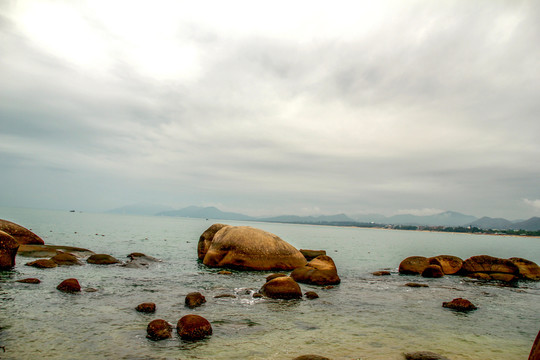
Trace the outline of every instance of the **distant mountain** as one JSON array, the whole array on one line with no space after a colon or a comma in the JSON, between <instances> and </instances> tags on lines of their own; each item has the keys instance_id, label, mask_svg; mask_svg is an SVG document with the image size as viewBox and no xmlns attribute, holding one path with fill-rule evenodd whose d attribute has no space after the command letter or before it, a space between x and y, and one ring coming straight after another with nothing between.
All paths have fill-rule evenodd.
<instances>
[{"instance_id":1,"label":"distant mountain","mask_svg":"<svg viewBox=\"0 0 540 360\"><path fill-rule=\"evenodd\" d=\"M344 214L338 214L334 215L307 216L285 215L267 218L259 218L258 221L269 222L297 223L313 224L336 223L353 223L356 221L349 217Z\"/></svg>"},{"instance_id":2,"label":"distant mountain","mask_svg":"<svg viewBox=\"0 0 540 360\"><path fill-rule=\"evenodd\" d=\"M154 215L161 212L168 211L173 209L172 207L163 205L146 203L139 203L125 206L107 211L107 213L121 214L138 215Z\"/></svg>"},{"instance_id":3,"label":"distant mountain","mask_svg":"<svg viewBox=\"0 0 540 360\"><path fill-rule=\"evenodd\" d=\"M408 215L410 214L397 215L387 218L384 223L396 225L437 226L463 226L477 220L477 218L473 216L451 211L447 211L438 214L426 216Z\"/></svg>"},{"instance_id":4,"label":"distant mountain","mask_svg":"<svg viewBox=\"0 0 540 360\"><path fill-rule=\"evenodd\" d=\"M512 229L515 224L508 220L501 218L497 218L483 217L479 219L468 224L470 226L477 227L481 229L495 229L499 230L508 229Z\"/></svg>"},{"instance_id":5,"label":"distant mountain","mask_svg":"<svg viewBox=\"0 0 540 360\"><path fill-rule=\"evenodd\" d=\"M247 215L231 212L224 212L215 207L204 207L190 206L179 210L165 211L159 213L156 215L163 216L175 216L179 217L202 218L215 219L238 220L256 220L252 217Z\"/></svg>"},{"instance_id":6,"label":"distant mountain","mask_svg":"<svg viewBox=\"0 0 540 360\"><path fill-rule=\"evenodd\" d=\"M533 217L529 219L521 222L515 223L512 224L511 228L517 230L538 231L540 231L540 217Z\"/></svg>"}]
</instances>

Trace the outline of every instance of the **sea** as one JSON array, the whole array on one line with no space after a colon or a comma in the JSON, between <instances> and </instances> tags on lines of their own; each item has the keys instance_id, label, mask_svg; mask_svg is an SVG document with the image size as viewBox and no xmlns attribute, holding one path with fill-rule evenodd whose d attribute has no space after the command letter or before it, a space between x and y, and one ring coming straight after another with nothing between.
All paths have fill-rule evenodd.
<instances>
[{"instance_id":1,"label":"sea","mask_svg":"<svg viewBox=\"0 0 540 360\"><path fill-rule=\"evenodd\" d=\"M48 244L82 247L126 261L129 253L140 252L160 260L146 268L136 269L113 265L64 266L51 269L38 269L24 264L35 259L18 256L14 270L0 272L0 359L217 359L292 359L300 355L315 354L333 359L399 360L408 352L431 351L453 360L525 360L540 329L540 284L536 282L521 282L513 286L454 276L432 279L398 273L399 262L409 256L455 255L463 259L482 254L505 258L522 257L540 264L540 238L393 230L150 216L142 216L11 208L0 208L0 218L15 222L35 232ZM271 272L234 271L229 275L218 274L219 269L209 268L197 261L198 237L211 225L216 222L256 227L274 233L297 248L323 250L334 259L342 282L333 288L301 284L302 292L315 291L320 297L314 300L276 300L252 297ZM183 341L175 333L169 340L153 341L146 338L147 323L155 319L164 319L175 327L179 319L186 314L198 314L209 320L213 328L213 335L201 341ZM460 313L442 307L442 303L459 297L466 298L478 307L477 311ZM80 294L66 294L55 289L66 278L78 278L83 290ZM200 291L208 301L200 307L191 310L183 305L187 293ZM142 302L154 302L158 308L154 314L143 314L134 310ZM15 281L30 277L40 278L41 284L24 284ZM404 285L410 282L423 283L429 287L412 288ZM373 276L372 272L387 269L391 276ZM226 293L235 297L215 297Z\"/></svg>"}]
</instances>

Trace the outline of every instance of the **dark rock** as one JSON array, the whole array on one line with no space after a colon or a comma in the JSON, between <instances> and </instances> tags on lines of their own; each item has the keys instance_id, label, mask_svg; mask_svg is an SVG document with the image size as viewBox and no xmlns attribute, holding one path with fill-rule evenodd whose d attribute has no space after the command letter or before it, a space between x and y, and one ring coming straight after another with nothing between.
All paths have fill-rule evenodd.
<instances>
[{"instance_id":1,"label":"dark rock","mask_svg":"<svg viewBox=\"0 0 540 360\"><path fill-rule=\"evenodd\" d=\"M91 264L104 265L108 265L115 264L119 263L119 260L110 255L106 254L95 254L90 256L87 260L87 262Z\"/></svg>"},{"instance_id":2,"label":"dark rock","mask_svg":"<svg viewBox=\"0 0 540 360\"><path fill-rule=\"evenodd\" d=\"M446 308L449 308L457 311L464 312L472 311L477 309L477 307L468 300L466 299L461 298L457 298L455 299L454 299L450 302L443 302L442 306Z\"/></svg>"},{"instance_id":3,"label":"dark rock","mask_svg":"<svg viewBox=\"0 0 540 360\"><path fill-rule=\"evenodd\" d=\"M326 255L326 251L324 250L315 250L301 249L299 250L306 259L308 261L310 261L321 255Z\"/></svg>"},{"instance_id":4,"label":"dark rock","mask_svg":"<svg viewBox=\"0 0 540 360\"><path fill-rule=\"evenodd\" d=\"M519 277L524 279L536 281L540 281L540 267L535 263L526 259L513 257L509 259L518 269Z\"/></svg>"},{"instance_id":5,"label":"dark rock","mask_svg":"<svg viewBox=\"0 0 540 360\"><path fill-rule=\"evenodd\" d=\"M439 265L445 275L449 275L458 273L461 269L463 262L461 258L455 256L449 255L441 255L433 257L428 259L430 265Z\"/></svg>"},{"instance_id":6,"label":"dark rock","mask_svg":"<svg viewBox=\"0 0 540 360\"><path fill-rule=\"evenodd\" d=\"M540 360L540 330L539 333L537 335L530 352L528 360Z\"/></svg>"},{"instance_id":7,"label":"dark rock","mask_svg":"<svg viewBox=\"0 0 540 360\"><path fill-rule=\"evenodd\" d=\"M59 291L71 293L79 292L81 291L81 287L77 279L73 278L71 278L63 281L56 287Z\"/></svg>"},{"instance_id":8,"label":"dark rock","mask_svg":"<svg viewBox=\"0 0 540 360\"><path fill-rule=\"evenodd\" d=\"M218 294L220 295L215 295L214 298L235 298L238 296L231 294Z\"/></svg>"},{"instance_id":9,"label":"dark rock","mask_svg":"<svg viewBox=\"0 0 540 360\"><path fill-rule=\"evenodd\" d=\"M11 270L15 265L15 260L17 253L18 249L20 245L14 237L4 231L0 231L0 271L5 270Z\"/></svg>"},{"instance_id":10,"label":"dark rock","mask_svg":"<svg viewBox=\"0 0 540 360\"><path fill-rule=\"evenodd\" d=\"M198 315L186 315L179 320L177 324L177 331L180 337L185 340L198 340L203 338L212 334L212 326L208 320Z\"/></svg>"},{"instance_id":11,"label":"dark rock","mask_svg":"<svg viewBox=\"0 0 540 360\"><path fill-rule=\"evenodd\" d=\"M375 271L377 272L373 272L372 275L377 276L388 276L392 274L388 271Z\"/></svg>"},{"instance_id":12,"label":"dark rock","mask_svg":"<svg viewBox=\"0 0 540 360\"><path fill-rule=\"evenodd\" d=\"M312 291L309 291L305 293L304 296L308 299L312 300L313 299L319 298L319 296L316 292Z\"/></svg>"},{"instance_id":13,"label":"dark rock","mask_svg":"<svg viewBox=\"0 0 540 360\"><path fill-rule=\"evenodd\" d=\"M137 310L135 311L146 313L154 313L156 310L156 304L151 302L146 302L148 303L142 303L138 305L135 309Z\"/></svg>"},{"instance_id":14,"label":"dark rock","mask_svg":"<svg viewBox=\"0 0 540 360\"><path fill-rule=\"evenodd\" d=\"M287 277L281 277L275 278L265 283L261 289L261 293L265 296L270 298L279 299L298 299L302 297L301 287L297 284L295 280L290 277L286 276Z\"/></svg>"},{"instance_id":15,"label":"dark rock","mask_svg":"<svg viewBox=\"0 0 540 360\"><path fill-rule=\"evenodd\" d=\"M70 253L59 253L51 258L51 260L55 262L57 265L61 266L65 266L82 265L82 264L76 256Z\"/></svg>"},{"instance_id":16,"label":"dark rock","mask_svg":"<svg viewBox=\"0 0 540 360\"><path fill-rule=\"evenodd\" d=\"M255 293L251 296L254 298L260 298L264 297L264 295L258 292Z\"/></svg>"},{"instance_id":17,"label":"dark rock","mask_svg":"<svg viewBox=\"0 0 540 360\"><path fill-rule=\"evenodd\" d=\"M193 308L201 306L202 304L206 302L206 300L204 296L199 292L194 292L187 294L187 295L185 299L185 305L190 308Z\"/></svg>"},{"instance_id":18,"label":"dark rock","mask_svg":"<svg viewBox=\"0 0 540 360\"><path fill-rule=\"evenodd\" d=\"M147 327L147 338L154 340L161 340L166 339L171 337L172 331L172 325L166 321L162 319L157 319L150 322Z\"/></svg>"},{"instance_id":19,"label":"dark rock","mask_svg":"<svg viewBox=\"0 0 540 360\"><path fill-rule=\"evenodd\" d=\"M57 263L49 259L39 259L25 264L26 266L30 266L38 268L54 268L58 266Z\"/></svg>"},{"instance_id":20,"label":"dark rock","mask_svg":"<svg viewBox=\"0 0 540 360\"><path fill-rule=\"evenodd\" d=\"M44 244L44 241L38 236L31 231L18 224L5 220L0 219L0 230L12 236L20 245L25 244Z\"/></svg>"},{"instance_id":21,"label":"dark rock","mask_svg":"<svg viewBox=\"0 0 540 360\"><path fill-rule=\"evenodd\" d=\"M309 354L307 355L303 355L295 358L292 360L330 360L329 358L317 355Z\"/></svg>"},{"instance_id":22,"label":"dark rock","mask_svg":"<svg viewBox=\"0 0 540 360\"><path fill-rule=\"evenodd\" d=\"M420 283L408 282L410 283L406 283L405 286L410 287L418 288L419 287L429 287L429 285Z\"/></svg>"},{"instance_id":23,"label":"dark rock","mask_svg":"<svg viewBox=\"0 0 540 360\"><path fill-rule=\"evenodd\" d=\"M429 260L425 257L419 256L412 256L405 259L400 263L399 268L399 274L421 274L429 264Z\"/></svg>"},{"instance_id":24,"label":"dark rock","mask_svg":"<svg viewBox=\"0 0 540 360\"><path fill-rule=\"evenodd\" d=\"M422 352L406 353L404 355L406 360L449 360L449 359L441 355L432 352L426 351L420 351Z\"/></svg>"},{"instance_id":25,"label":"dark rock","mask_svg":"<svg viewBox=\"0 0 540 360\"><path fill-rule=\"evenodd\" d=\"M444 274L440 266L436 265L428 265L424 270L422 273L422 277L431 278L439 278L444 276Z\"/></svg>"},{"instance_id":26,"label":"dark rock","mask_svg":"<svg viewBox=\"0 0 540 360\"><path fill-rule=\"evenodd\" d=\"M332 285L340 283L340 279L334 262L330 256L322 255L312 260L305 266L294 269L290 275L296 282L318 285Z\"/></svg>"},{"instance_id":27,"label":"dark rock","mask_svg":"<svg viewBox=\"0 0 540 360\"><path fill-rule=\"evenodd\" d=\"M26 278L25 279L17 280L16 282L23 283L34 284L38 284L42 282L39 279L35 278Z\"/></svg>"},{"instance_id":28,"label":"dark rock","mask_svg":"<svg viewBox=\"0 0 540 360\"><path fill-rule=\"evenodd\" d=\"M266 278L266 282L267 282L275 278L281 277L285 277L289 275L282 273L274 273L269 275Z\"/></svg>"},{"instance_id":29,"label":"dark rock","mask_svg":"<svg viewBox=\"0 0 540 360\"><path fill-rule=\"evenodd\" d=\"M223 270L222 270L218 272L218 274L223 275L231 275L232 273L231 271Z\"/></svg>"}]
</instances>

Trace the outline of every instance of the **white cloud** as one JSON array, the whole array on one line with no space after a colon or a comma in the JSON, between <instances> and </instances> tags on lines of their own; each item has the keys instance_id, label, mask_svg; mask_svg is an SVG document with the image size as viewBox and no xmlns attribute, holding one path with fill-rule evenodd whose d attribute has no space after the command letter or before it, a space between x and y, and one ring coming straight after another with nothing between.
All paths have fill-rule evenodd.
<instances>
[{"instance_id":1,"label":"white cloud","mask_svg":"<svg viewBox=\"0 0 540 360\"><path fill-rule=\"evenodd\" d=\"M424 208L420 209L402 209L397 211L396 214L407 214L419 216L427 216L432 215L439 214L445 211L445 210L433 208Z\"/></svg>"},{"instance_id":2,"label":"white cloud","mask_svg":"<svg viewBox=\"0 0 540 360\"><path fill-rule=\"evenodd\" d=\"M540 210L540 199L532 200L527 199L523 199L523 200L526 204L535 208L535 209Z\"/></svg>"}]
</instances>

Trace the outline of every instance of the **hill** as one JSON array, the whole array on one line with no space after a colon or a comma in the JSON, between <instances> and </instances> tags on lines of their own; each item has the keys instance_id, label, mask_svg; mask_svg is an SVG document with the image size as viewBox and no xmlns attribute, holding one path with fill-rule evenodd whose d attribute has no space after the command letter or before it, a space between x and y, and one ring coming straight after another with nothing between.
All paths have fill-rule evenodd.
<instances>
[{"instance_id":1,"label":"hill","mask_svg":"<svg viewBox=\"0 0 540 360\"><path fill-rule=\"evenodd\" d=\"M107 213L119 214L140 215L149 215L147 216L158 214L156 213L172 210L173 208L168 206L156 204L144 203L139 203L137 204L128 205L121 207L117 208L107 211Z\"/></svg>"},{"instance_id":2,"label":"hill","mask_svg":"<svg viewBox=\"0 0 540 360\"><path fill-rule=\"evenodd\" d=\"M432 226L463 226L477 220L477 218L473 216L451 211L447 211L438 214L426 216L408 215L410 214L396 215L381 221L387 224L400 225Z\"/></svg>"},{"instance_id":3,"label":"hill","mask_svg":"<svg viewBox=\"0 0 540 360\"><path fill-rule=\"evenodd\" d=\"M166 211L160 212L155 215L162 216L172 216L194 218L223 219L230 220L256 220L252 217L247 215L231 212L224 212L215 207L204 207L191 206L178 210Z\"/></svg>"},{"instance_id":4,"label":"hill","mask_svg":"<svg viewBox=\"0 0 540 360\"><path fill-rule=\"evenodd\" d=\"M470 226L477 227L481 229L512 229L515 224L508 220L501 218L497 218L483 217L479 219L468 224Z\"/></svg>"}]
</instances>

